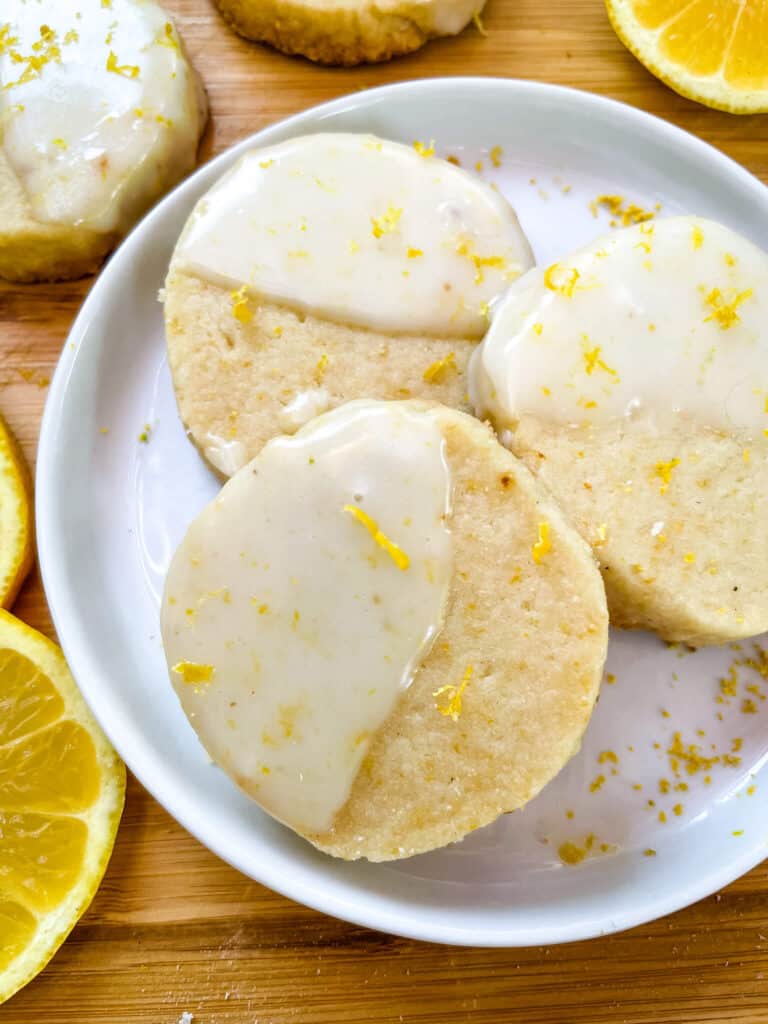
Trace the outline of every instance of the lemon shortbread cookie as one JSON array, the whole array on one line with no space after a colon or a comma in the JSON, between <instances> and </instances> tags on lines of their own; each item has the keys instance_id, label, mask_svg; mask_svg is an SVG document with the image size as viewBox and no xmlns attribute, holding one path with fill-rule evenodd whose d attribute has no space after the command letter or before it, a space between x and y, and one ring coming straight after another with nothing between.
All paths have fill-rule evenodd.
<instances>
[{"instance_id":1,"label":"lemon shortbread cookie","mask_svg":"<svg viewBox=\"0 0 768 1024\"><path fill-rule=\"evenodd\" d=\"M694 216L651 222L601 238L556 265L530 272L512 287L472 365L471 391L477 413L490 416L512 450L523 458L554 495L600 559L613 622L626 627L650 627L667 639L704 645L768 630L768 328L768 255L726 227Z\"/></svg>"},{"instance_id":2,"label":"lemon shortbread cookie","mask_svg":"<svg viewBox=\"0 0 768 1024\"><path fill-rule=\"evenodd\" d=\"M267 43L288 54L299 54L321 63L344 65L383 61L416 50L433 37L457 35L482 9L486 0L311 0L215 0L221 13L237 32L249 39Z\"/></svg>"},{"instance_id":3,"label":"lemon shortbread cookie","mask_svg":"<svg viewBox=\"0 0 768 1024\"><path fill-rule=\"evenodd\" d=\"M146 208L194 166L198 141L204 127L206 107L201 85L186 57L179 37L168 15L151 0L82 0L56 4L39 0L5 0L0 16L0 277L21 281L68 279L93 271Z\"/></svg>"},{"instance_id":4,"label":"lemon shortbread cookie","mask_svg":"<svg viewBox=\"0 0 768 1024\"><path fill-rule=\"evenodd\" d=\"M246 154L198 203L176 247L165 287L165 318L169 359L180 412L191 438L220 473L231 475L277 433L292 432L313 416L347 400L364 397L384 399L428 398L456 406L467 403L465 371L471 351L486 329L490 307L520 273L532 264L530 249L512 209L496 191L465 172L432 155L432 145L406 146L364 135L330 134L302 137Z\"/></svg>"},{"instance_id":5,"label":"lemon shortbread cookie","mask_svg":"<svg viewBox=\"0 0 768 1024\"><path fill-rule=\"evenodd\" d=\"M167 578L162 611L162 634L171 677L184 709L210 755L262 807L329 853L345 858L394 859L444 845L530 801L577 750L596 697L608 639L604 589L591 552L523 465L498 443L487 426L467 415L435 404L358 401L319 417L292 437L274 438L195 520L175 555Z\"/></svg>"}]
</instances>

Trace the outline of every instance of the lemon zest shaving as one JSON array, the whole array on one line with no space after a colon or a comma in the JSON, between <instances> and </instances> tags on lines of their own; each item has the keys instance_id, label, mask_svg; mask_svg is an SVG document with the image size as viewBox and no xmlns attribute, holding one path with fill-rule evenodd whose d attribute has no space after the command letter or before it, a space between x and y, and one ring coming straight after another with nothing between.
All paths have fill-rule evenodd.
<instances>
[{"instance_id":1,"label":"lemon zest shaving","mask_svg":"<svg viewBox=\"0 0 768 1024\"><path fill-rule=\"evenodd\" d=\"M232 313L235 319L244 324L250 323L253 318L253 312L249 305L249 297L247 293L247 286L243 285L240 289L231 292L230 297L232 301Z\"/></svg>"},{"instance_id":2,"label":"lemon zest shaving","mask_svg":"<svg viewBox=\"0 0 768 1024\"><path fill-rule=\"evenodd\" d=\"M497 144L490 151L489 156L494 167L500 167L502 162L503 152L503 148Z\"/></svg>"},{"instance_id":3,"label":"lemon zest shaving","mask_svg":"<svg viewBox=\"0 0 768 1024\"><path fill-rule=\"evenodd\" d=\"M693 225L691 233L691 237L694 250L695 249L699 249L703 242L704 237L701 228L697 225Z\"/></svg>"},{"instance_id":4,"label":"lemon zest shaving","mask_svg":"<svg viewBox=\"0 0 768 1024\"><path fill-rule=\"evenodd\" d=\"M435 145L434 140L431 140L428 146L416 139L413 144L414 148L419 155L424 158L428 158L433 156L435 152Z\"/></svg>"},{"instance_id":5,"label":"lemon zest shaving","mask_svg":"<svg viewBox=\"0 0 768 1024\"><path fill-rule=\"evenodd\" d=\"M444 685L433 692L432 696L436 698L447 694L447 699L443 704L436 702L435 706L440 713L456 722L462 712L462 696L471 678L473 671L473 667L470 663L466 669L461 682L458 686L451 684Z\"/></svg>"},{"instance_id":6,"label":"lemon zest shaving","mask_svg":"<svg viewBox=\"0 0 768 1024\"><path fill-rule=\"evenodd\" d=\"M532 555L535 563L540 564L545 556L549 553L552 547L550 533L550 525L547 521L543 521L538 524L538 540L532 545Z\"/></svg>"},{"instance_id":7,"label":"lemon zest shaving","mask_svg":"<svg viewBox=\"0 0 768 1024\"><path fill-rule=\"evenodd\" d=\"M403 212L402 208L396 208L391 205L382 216L371 218L373 236L378 239L384 235L395 231L401 218Z\"/></svg>"},{"instance_id":8,"label":"lemon zest shaving","mask_svg":"<svg viewBox=\"0 0 768 1024\"><path fill-rule=\"evenodd\" d=\"M483 268L487 267L502 270L506 269L507 263L504 257L500 256L482 256L475 252L472 241L463 241L456 248L456 253L461 256L464 256L471 260L475 268L475 284L479 284L483 282L484 278Z\"/></svg>"},{"instance_id":9,"label":"lemon zest shaving","mask_svg":"<svg viewBox=\"0 0 768 1024\"><path fill-rule=\"evenodd\" d=\"M585 859L587 852L583 847L578 846L571 841L566 841L559 846L558 851L558 855L561 861L567 865L574 866L580 863Z\"/></svg>"},{"instance_id":10,"label":"lemon zest shaving","mask_svg":"<svg viewBox=\"0 0 768 1024\"><path fill-rule=\"evenodd\" d=\"M751 288L740 292L730 291L731 298L727 299L718 288L713 288L707 295L704 301L713 311L711 315L705 318L705 322L716 321L722 330L730 329L741 320L736 310L742 303L752 296L753 292Z\"/></svg>"},{"instance_id":11,"label":"lemon zest shaving","mask_svg":"<svg viewBox=\"0 0 768 1024\"><path fill-rule=\"evenodd\" d=\"M589 204L593 214L596 218L599 206L606 208L611 216L619 218L623 227L643 223L655 217L654 212L646 210L636 204L627 202L624 196L603 194L599 196Z\"/></svg>"},{"instance_id":12,"label":"lemon zest shaving","mask_svg":"<svg viewBox=\"0 0 768 1024\"><path fill-rule=\"evenodd\" d=\"M455 360L455 352L450 352L443 358L434 362L427 367L423 374L423 380L428 383L433 383L438 382L451 372L459 372Z\"/></svg>"},{"instance_id":13,"label":"lemon zest shaving","mask_svg":"<svg viewBox=\"0 0 768 1024\"><path fill-rule=\"evenodd\" d=\"M407 251L407 258L414 259L423 256L423 250L417 248L409 247Z\"/></svg>"},{"instance_id":14,"label":"lemon zest shaving","mask_svg":"<svg viewBox=\"0 0 768 1024\"><path fill-rule=\"evenodd\" d=\"M562 294L570 299L578 288L577 283L581 275L577 268L571 268L567 280L559 283L555 280L555 276L563 269L559 263L554 263L545 271L544 278L544 283L545 287L552 291Z\"/></svg>"},{"instance_id":15,"label":"lemon zest shaving","mask_svg":"<svg viewBox=\"0 0 768 1024\"><path fill-rule=\"evenodd\" d=\"M184 683L189 684L209 683L215 671L213 664L204 664L188 661L179 661L172 667L172 671L182 677Z\"/></svg>"},{"instance_id":16,"label":"lemon zest shaving","mask_svg":"<svg viewBox=\"0 0 768 1024\"><path fill-rule=\"evenodd\" d=\"M10 25L0 31L0 53L7 49L12 62L16 64L27 64L17 80L6 83L3 87L4 91L37 78L41 75L42 69L51 61L61 62L61 52L56 40L56 32L47 25L42 25L39 30L40 38L32 44L33 53L27 56L9 48L19 40L9 35Z\"/></svg>"},{"instance_id":17,"label":"lemon zest shaving","mask_svg":"<svg viewBox=\"0 0 768 1024\"><path fill-rule=\"evenodd\" d=\"M662 481L660 488L660 495L665 494L668 489L671 479L672 472L680 463L679 458L674 458L666 462L657 462L654 467L654 477L659 477Z\"/></svg>"},{"instance_id":18,"label":"lemon zest shaving","mask_svg":"<svg viewBox=\"0 0 768 1024\"><path fill-rule=\"evenodd\" d=\"M410 560L406 553L380 530L377 522L358 506L347 504L343 506L343 511L349 514L364 526L370 533L375 543L379 545L390 557L399 570L404 571L409 568Z\"/></svg>"},{"instance_id":19,"label":"lemon zest shaving","mask_svg":"<svg viewBox=\"0 0 768 1024\"><path fill-rule=\"evenodd\" d=\"M163 31L158 34L154 41L157 45L162 45L174 50L179 51L180 47L171 22L166 22Z\"/></svg>"},{"instance_id":20,"label":"lemon zest shaving","mask_svg":"<svg viewBox=\"0 0 768 1024\"><path fill-rule=\"evenodd\" d=\"M11 27L10 23L6 23L0 27L0 55L18 43L18 37L11 35Z\"/></svg>"},{"instance_id":21,"label":"lemon zest shaving","mask_svg":"<svg viewBox=\"0 0 768 1024\"><path fill-rule=\"evenodd\" d=\"M138 79L140 72L140 68L135 65L119 65L117 56L111 49L106 61L106 70L129 79Z\"/></svg>"},{"instance_id":22,"label":"lemon zest shaving","mask_svg":"<svg viewBox=\"0 0 768 1024\"><path fill-rule=\"evenodd\" d=\"M601 351L600 345L590 349L583 347L583 355L586 373L591 376L596 369L600 369L614 377L618 377L617 371L613 368L607 365L600 355ZM583 336L583 344L587 343L586 336Z\"/></svg>"}]
</instances>

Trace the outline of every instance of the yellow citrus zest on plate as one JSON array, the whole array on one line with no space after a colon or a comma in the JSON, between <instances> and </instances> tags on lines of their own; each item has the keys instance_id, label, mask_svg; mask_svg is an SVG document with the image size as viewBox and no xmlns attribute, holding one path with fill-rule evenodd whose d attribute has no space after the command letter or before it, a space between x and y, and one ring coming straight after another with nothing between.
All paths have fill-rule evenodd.
<instances>
[{"instance_id":1,"label":"yellow citrus zest on plate","mask_svg":"<svg viewBox=\"0 0 768 1024\"><path fill-rule=\"evenodd\" d=\"M377 522L358 506L348 504L343 506L343 510L365 526L376 543L388 554L399 570L404 571L409 568L410 561L406 553L396 544L387 537L379 528Z\"/></svg>"},{"instance_id":2,"label":"yellow citrus zest on plate","mask_svg":"<svg viewBox=\"0 0 768 1024\"><path fill-rule=\"evenodd\" d=\"M428 146L418 140L413 143L414 148L419 155L425 158L428 158L434 155L435 151L435 145L434 140L431 140Z\"/></svg>"},{"instance_id":3,"label":"yellow citrus zest on plate","mask_svg":"<svg viewBox=\"0 0 768 1024\"><path fill-rule=\"evenodd\" d=\"M458 686L451 684L444 685L433 692L433 697L437 698L444 695L448 698L442 704L437 702L435 706L440 713L456 722L462 712L462 696L471 678L473 671L473 666L468 664L461 682Z\"/></svg>"},{"instance_id":4,"label":"yellow citrus zest on plate","mask_svg":"<svg viewBox=\"0 0 768 1024\"><path fill-rule=\"evenodd\" d=\"M0 606L7 607L11 605L33 562L32 489L31 477L22 453L16 441L4 420L0 416Z\"/></svg>"},{"instance_id":5,"label":"yellow citrus zest on plate","mask_svg":"<svg viewBox=\"0 0 768 1024\"><path fill-rule=\"evenodd\" d=\"M623 195L601 194L589 204L594 217L598 217L598 208L603 207L624 227L644 223L654 218L655 212L647 210L635 203L628 202ZM612 226L618 226L612 221Z\"/></svg>"},{"instance_id":6,"label":"yellow citrus zest on plate","mask_svg":"<svg viewBox=\"0 0 768 1024\"><path fill-rule=\"evenodd\" d=\"M605 0L610 21L621 41L650 72L682 95L711 107L735 113L755 113L768 111L768 60L766 46L768 35L768 0L692 0L686 3L679 0Z\"/></svg>"},{"instance_id":7,"label":"yellow citrus zest on plate","mask_svg":"<svg viewBox=\"0 0 768 1024\"><path fill-rule=\"evenodd\" d=\"M379 217L375 217L371 218L373 236L378 239L387 234L395 231L401 218L403 212L402 208L397 208L390 206L384 214Z\"/></svg>"},{"instance_id":8,"label":"yellow citrus zest on plate","mask_svg":"<svg viewBox=\"0 0 768 1024\"><path fill-rule=\"evenodd\" d=\"M0 1003L9 998L45 966L91 901L109 859L124 800L125 770L93 719L77 689L58 646L5 611L0 613L0 770L0 862L3 868L0 884Z\"/></svg>"},{"instance_id":9,"label":"yellow citrus zest on plate","mask_svg":"<svg viewBox=\"0 0 768 1024\"><path fill-rule=\"evenodd\" d=\"M249 324L253 318L253 312L250 307L249 302L249 297L247 293L247 286L243 285L240 289L231 292L230 295L232 302L232 313L236 320L243 324Z\"/></svg>"},{"instance_id":10,"label":"yellow citrus zest on plate","mask_svg":"<svg viewBox=\"0 0 768 1024\"><path fill-rule=\"evenodd\" d=\"M723 330L729 329L741 320L737 312L738 307L754 294L751 288L741 292L731 291L729 298L722 294L719 288L714 288L705 296L705 304L713 310L711 315L705 318L705 322L716 321Z\"/></svg>"},{"instance_id":11,"label":"yellow citrus zest on plate","mask_svg":"<svg viewBox=\"0 0 768 1024\"><path fill-rule=\"evenodd\" d=\"M172 671L182 677L185 684L197 684L210 682L215 672L214 666L210 664L204 664L187 661L181 661L172 666Z\"/></svg>"},{"instance_id":12,"label":"yellow citrus zest on plate","mask_svg":"<svg viewBox=\"0 0 768 1024\"><path fill-rule=\"evenodd\" d=\"M438 382L445 378L450 372L458 372L455 360L455 352L449 352L445 357L430 364L423 374L423 380L428 383L433 383Z\"/></svg>"},{"instance_id":13,"label":"yellow citrus zest on plate","mask_svg":"<svg viewBox=\"0 0 768 1024\"><path fill-rule=\"evenodd\" d=\"M665 462L657 462L654 467L654 476L661 479L660 494L665 494L668 489L670 483L673 470L681 463L677 457Z\"/></svg>"},{"instance_id":14,"label":"yellow citrus zest on plate","mask_svg":"<svg viewBox=\"0 0 768 1024\"><path fill-rule=\"evenodd\" d=\"M532 555L535 563L539 564L550 551L551 547L550 524L546 521L538 523L538 540L532 545Z\"/></svg>"},{"instance_id":15,"label":"yellow citrus zest on plate","mask_svg":"<svg viewBox=\"0 0 768 1024\"><path fill-rule=\"evenodd\" d=\"M691 234L691 238L694 249L699 249L703 243L704 236L702 230L699 225L694 225Z\"/></svg>"}]
</instances>

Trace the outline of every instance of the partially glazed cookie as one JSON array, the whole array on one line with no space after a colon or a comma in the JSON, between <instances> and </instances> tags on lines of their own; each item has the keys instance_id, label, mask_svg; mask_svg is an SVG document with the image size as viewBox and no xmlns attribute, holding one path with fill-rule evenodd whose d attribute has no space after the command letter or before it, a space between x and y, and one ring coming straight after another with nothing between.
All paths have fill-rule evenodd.
<instances>
[{"instance_id":1,"label":"partially glazed cookie","mask_svg":"<svg viewBox=\"0 0 768 1024\"><path fill-rule=\"evenodd\" d=\"M238 33L252 40L267 43L287 54L299 54L321 63L348 66L366 62L379 62L416 50L434 37L457 35L484 7L486 0L332 0L215 0L222 14Z\"/></svg>"},{"instance_id":2,"label":"partially glazed cookie","mask_svg":"<svg viewBox=\"0 0 768 1024\"><path fill-rule=\"evenodd\" d=\"M92 272L144 211L194 166L198 142L204 128L206 107L203 90L169 16L152 0L80 0L57 5L38 0L5 0L0 19L0 277L20 281L68 279Z\"/></svg>"},{"instance_id":3,"label":"partially glazed cookie","mask_svg":"<svg viewBox=\"0 0 768 1024\"><path fill-rule=\"evenodd\" d=\"M768 630L768 321L768 255L723 225L695 217L679 217L643 224L600 239L549 268L532 270L512 286L472 364L471 393L477 414L490 417L510 449L525 460L594 549L602 568L612 620L617 626L654 628L665 639L699 645L753 635Z\"/></svg>"},{"instance_id":4,"label":"partially glazed cookie","mask_svg":"<svg viewBox=\"0 0 768 1024\"><path fill-rule=\"evenodd\" d=\"M358 401L317 418L292 437L277 438L233 478L192 524L173 559L165 585L161 628L170 676L185 712L211 757L263 808L325 851L345 859L393 860L444 845L531 800L577 750L597 695L607 645L607 615L603 585L589 549L524 466L497 442L489 428L467 415L438 405Z\"/></svg>"},{"instance_id":5,"label":"partially glazed cookie","mask_svg":"<svg viewBox=\"0 0 768 1024\"><path fill-rule=\"evenodd\" d=\"M461 408L467 402L465 373L471 351L485 332L490 309L514 279L532 264L530 249L513 210L495 190L460 169L431 155L431 146L410 147L364 135L324 134L301 137L246 154L197 204L177 244L166 281L165 316L169 361L181 417L193 441L217 471L228 476L254 456L271 436L294 431L313 416L349 400L366 397L389 400L423 397Z\"/></svg>"}]
</instances>

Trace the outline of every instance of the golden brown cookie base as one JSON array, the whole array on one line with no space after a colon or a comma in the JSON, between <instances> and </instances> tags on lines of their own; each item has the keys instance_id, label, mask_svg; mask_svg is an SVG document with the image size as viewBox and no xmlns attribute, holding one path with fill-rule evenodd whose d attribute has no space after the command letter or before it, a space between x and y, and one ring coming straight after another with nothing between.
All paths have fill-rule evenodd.
<instances>
[{"instance_id":1,"label":"golden brown cookie base","mask_svg":"<svg viewBox=\"0 0 768 1024\"><path fill-rule=\"evenodd\" d=\"M251 40L266 43L288 55L300 55L319 63L331 65L352 66L362 63L377 63L414 51L436 36L443 34L435 29L425 5L404 0L394 13L380 11L375 5L362 4L352 8L341 2L335 9L317 9L311 3L298 0L215 0L224 19L241 35ZM479 0L475 7L482 8L484 0ZM472 17L469 10L467 21Z\"/></svg>"},{"instance_id":2,"label":"golden brown cookie base","mask_svg":"<svg viewBox=\"0 0 768 1024\"><path fill-rule=\"evenodd\" d=\"M588 548L522 464L498 444L488 428L473 418L445 409L440 416L454 487L454 510L450 525L454 538L454 569L444 627L393 714L375 736L346 804L329 833L306 837L326 852L347 859L391 860L430 850L455 841L530 801L577 751L597 695L607 646L607 615L603 585ZM456 722L439 711L434 693L444 685L459 685L469 666L473 667ZM552 545L537 564L532 553L542 521L549 524Z\"/></svg>"},{"instance_id":3,"label":"golden brown cookie base","mask_svg":"<svg viewBox=\"0 0 768 1024\"><path fill-rule=\"evenodd\" d=\"M700 646L752 636L768 630L768 444L764 438L751 442L682 423L653 432L630 424L601 431L557 429L527 417L519 425L510 444L553 495L580 533L594 548L605 582L612 624L620 627L653 629L664 639Z\"/></svg>"}]
</instances>

